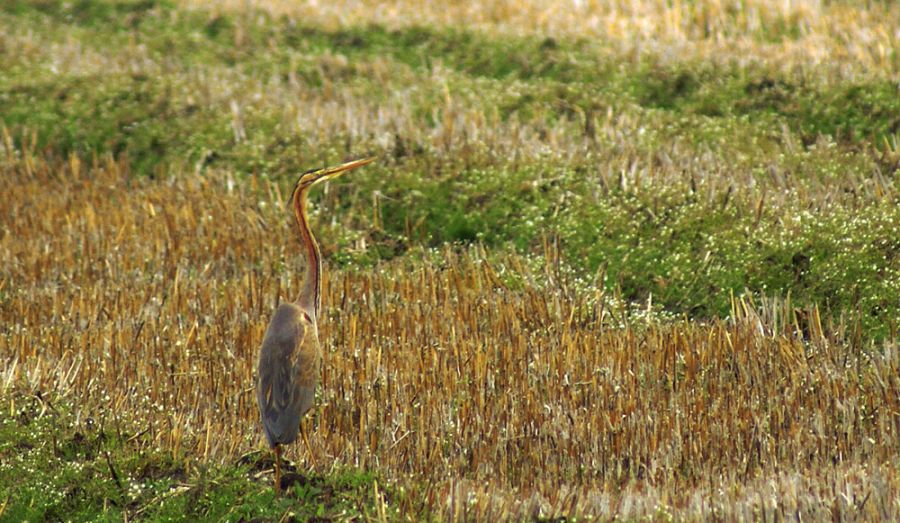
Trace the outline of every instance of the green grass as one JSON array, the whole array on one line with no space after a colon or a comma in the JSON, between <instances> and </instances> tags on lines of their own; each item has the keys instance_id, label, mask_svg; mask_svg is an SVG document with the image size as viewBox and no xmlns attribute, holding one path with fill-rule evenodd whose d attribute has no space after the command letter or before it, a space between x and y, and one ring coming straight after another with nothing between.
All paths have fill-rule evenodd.
<instances>
[{"instance_id":1,"label":"green grass","mask_svg":"<svg viewBox=\"0 0 900 523\"><path fill-rule=\"evenodd\" d=\"M370 250L336 256L338 263L371 263L447 243L481 243L493 249L538 253L545 237L558 238L574 271L587 281L605 267L606 286L639 303L651 300L667 313L702 318L728 315L731 294L791 296L803 303L818 303L834 317L861 321L867 340L885 340L895 331L900 300L900 257L891 233L900 221L894 182L900 161L896 147L900 129L900 95L897 82L878 78L852 80L787 73L775 68L663 61L650 53L635 59L597 41L492 35L460 29L413 27L391 30L373 24L328 31L259 12L242 18L179 9L169 2L49 2L8 2L0 15L0 27L30 51L0 54L0 119L19 147L34 147L50 157L110 155L125 157L134 174L158 176L207 169L265 173L288 184L294 172L347 157L377 153L380 165L356 176L356 188L340 200L355 226L332 239L341 248L366 237ZM354 131L341 116L327 116L328 103L339 106L358 101L358 110L397 115L394 123L369 123ZM54 62L53 48L70 48L77 42L89 70ZM447 127L466 124L495 133L493 143ZM310 126L296 123L313 107L327 112ZM525 131L527 139L510 138L513 130ZM235 126L234 103L240 107L240 126ZM575 151L555 158L557 150Z\"/></svg>"},{"instance_id":2,"label":"green grass","mask_svg":"<svg viewBox=\"0 0 900 523\"><path fill-rule=\"evenodd\" d=\"M63 34L89 47L117 49L132 43L146 46L152 58L168 58L173 69L160 78L142 74L60 78L13 56L3 57L9 70L3 81L8 108L3 119L7 127L37 129L42 144L53 144L58 151L121 152L127 148L142 172L150 156L158 163L184 155L186 149L164 147L166 142L181 143L187 130L193 131L192 152L227 147L227 135L204 132L206 127L227 127L228 116L189 105L170 104L178 100L171 83L183 80L189 67L221 67L264 78L292 69L310 89L320 88L324 81L364 82L361 69L353 67L379 57L423 74L438 64L460 75L460 83L491 81L489 92L478 92L488 100L498 96L497 110L502 117L538 115L549 121L613 106L636 106L672 113L671 119L700 116L732 120L751 114L755 130L779 129L783 123L810 142L822 133L852 144L867 140L877 144L900 131L900 85L884 79L834 84L803 77L790 77L760 68L719 67L700 63L659 64L651 55L629 64L598 43L522 37L493 37L464 30L415 27L392 31L376 25L327 32L258 14L250 22L177 10L167 2L85 2L19 2L7 6L3 19L10 26L28 24L46 39L60 41ZM308 58L332 53L348 57L349 65L339 78L324 78L316 63L292 63L298 55ZM254 126L269 135L278 133L262 114ZM511 81L518 88L512 97L503 92ZM83 130L90 123L89 135L80 137L73 129ZM174 133L162 133L159 129L175 123ZM431 106L417 109L427 121ZM234 167L246 166L236 157Z\"/></svg>"},{"instance_id":3,"label":"green grass","mask_svg":"<svg viewBox=\"0 0 900 523\"><path fill-rule=\"evenodd\" d=\"M76 418L65 405L43 397L6 393L2 404L16 407L13 415L0 419L0 520L7 521L145 521L236 521L240 520L281 521L291 515L295 521L367 519L378 519L382 513L393 519L399 516L397 505L406 498L401 490L384 482L371 472L356 470L337 470L325 476L303 475L279 499L274 497L271 473L259 478L259 471L271 468L271 453L254 452L228 466L207 465L199 456L167 453L150 447L147 431L115 422ZM428 519L427 512L415 516Z\"/></svg>"}]
</instances>

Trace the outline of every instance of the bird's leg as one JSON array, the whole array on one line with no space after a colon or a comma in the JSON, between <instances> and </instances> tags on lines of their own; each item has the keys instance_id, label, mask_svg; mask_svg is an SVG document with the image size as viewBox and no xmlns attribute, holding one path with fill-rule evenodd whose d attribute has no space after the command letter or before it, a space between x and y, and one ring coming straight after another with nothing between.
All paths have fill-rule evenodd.
<instances>
[{"instance_id":1,"label":"bird's leg","mask_svg":"<svg viewBox=\"0 0 900 523\"><path fill-rule=\"evenodd\" d=\"M276 445L274 449L275 451L275 469L274 473L275 493L276 497L280 497L281 493L281 445Z\"/></svg>"},{"instance_id":2,"label":"bird's leg","mask_svg":"<svg viewBox=\"0 0 900 523\"><path fill-rule=\"evenodd\" d=\"M307 423L303 422L301 424L301 432L311 461L314 469L317 467L317 462L316 464L315 456L310 445L307 433Z\"/></svg>"}]
</instances>

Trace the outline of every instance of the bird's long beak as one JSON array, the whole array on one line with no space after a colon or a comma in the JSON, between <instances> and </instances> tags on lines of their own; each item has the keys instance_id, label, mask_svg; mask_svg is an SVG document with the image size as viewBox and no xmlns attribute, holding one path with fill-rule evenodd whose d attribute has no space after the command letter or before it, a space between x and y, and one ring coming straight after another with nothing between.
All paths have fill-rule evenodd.
<instances>
[{"instance_id":1,"label":"bird's long beak","mask_svg":"<svg viewBox=\"0 0 900 523\"><path fill-rule=\"evenodd\" d=\"M375 157L351 161L338 166L328 167L303 176L307 178L306 182L311 185L333 179L341 175L345 172L368 164L374 161Z\"/></svg>"}]
</instances>

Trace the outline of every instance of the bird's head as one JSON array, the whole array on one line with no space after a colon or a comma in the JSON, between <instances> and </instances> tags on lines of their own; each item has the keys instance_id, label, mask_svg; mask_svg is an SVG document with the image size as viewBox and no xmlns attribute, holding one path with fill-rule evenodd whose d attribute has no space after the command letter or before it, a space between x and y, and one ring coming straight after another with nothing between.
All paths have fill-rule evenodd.
<instances>
[{"instance_id":1,"label":"bird's head","mask_svg":"<svg viewBox=\"0 0 900 523\"><path fill-rule=\"evenodd\" d=\"M368 164L374 161L376 158L366 158L345 163L341 165L312 170L302 174L296 186L301 187L309 187L338 177L348 171Z\"/></svg>"}]
</instances>

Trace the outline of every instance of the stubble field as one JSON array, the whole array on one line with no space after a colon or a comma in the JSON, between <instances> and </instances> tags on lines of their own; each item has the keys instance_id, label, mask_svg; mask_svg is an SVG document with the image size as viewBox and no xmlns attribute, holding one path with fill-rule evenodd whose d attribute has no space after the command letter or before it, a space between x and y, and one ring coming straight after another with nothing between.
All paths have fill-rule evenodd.
<instances>
[{"instance_id":1,"label":"stubble field","mask_svg":"<svg viewBox=\"0 0 900 523\"><path fill-rule=\"evenodd\" d=\"M900 299L900 214L895 182L900 162L899 9L891 3L647 2L625 8L613 2L573 3L582 12L498 1L431 11L426 4L348 2L321 8L287 3L11 2L0 11L0 215L0 394L0 519L19 520L518 520L566 518L681 520L892 520L900 517L900 353L896 342ZM298 171L369 154L379 161L314 193L310 218L326 255L324 310L319 327L325 357L317 405L308 420L312 455L301 442L287 451L302 478L284 499L272 499L271 456L263 445L252 387L256 355L267 321L278 302L296 297L303 271L285 202Z\"/></svg>"}]
</instances>

